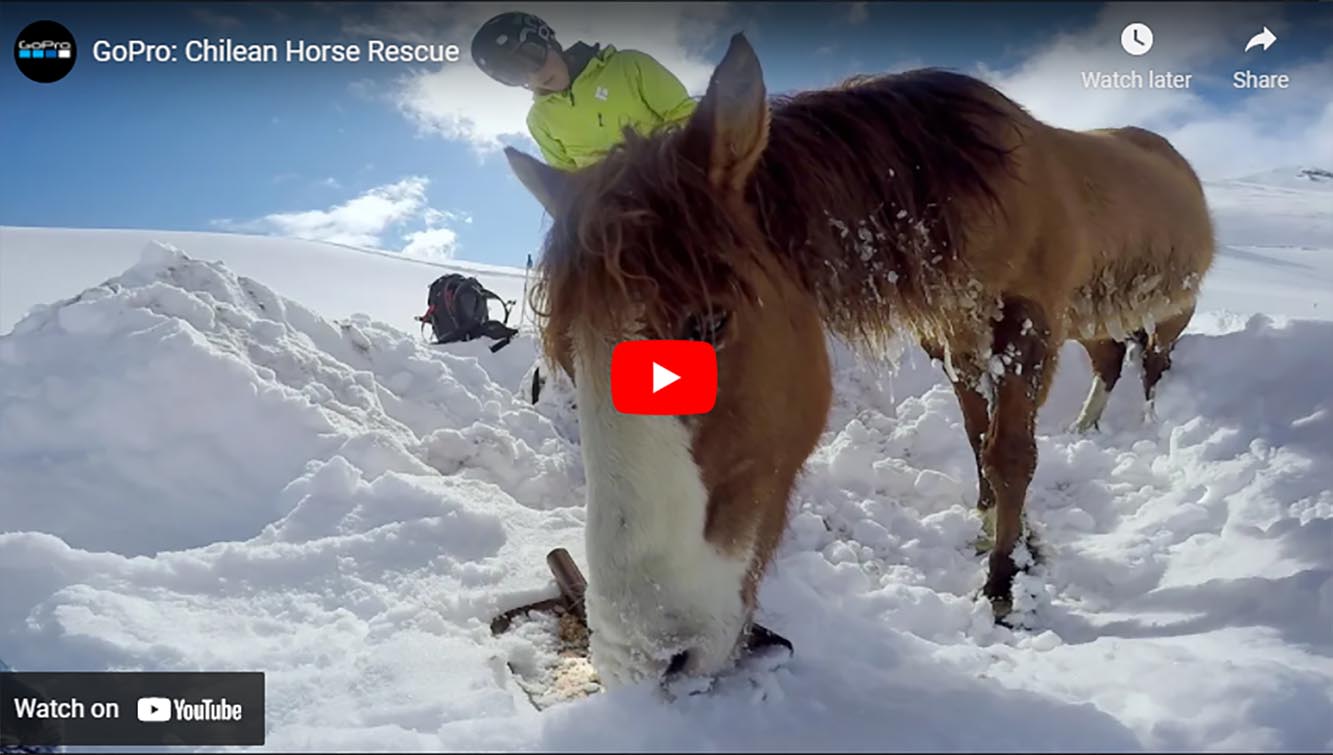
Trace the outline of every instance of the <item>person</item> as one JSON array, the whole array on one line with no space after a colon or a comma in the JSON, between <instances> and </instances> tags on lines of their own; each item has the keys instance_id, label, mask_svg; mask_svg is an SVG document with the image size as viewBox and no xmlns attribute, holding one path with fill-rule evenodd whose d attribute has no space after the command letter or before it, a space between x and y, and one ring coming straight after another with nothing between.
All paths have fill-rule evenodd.
<instances>
[{"instance_id":1,"label":"person","mask_svg":"<svg viewBox=\"0 0 1333 755\"><path fill-rule=\"evenodd\" d=\"M580 41L565 50L550 27L539 17L518 11L499 14L482 25L472 40L471 55L481 71L504 85L528 88L534 95L525 123L548 165L572 171L595 163L622 139L626 125L645 136L657 129L682 122L694 112L696 104L678 78L647 53L631 49L617 50L613 45L589 45Z\"/></svg>"}]
</instances>

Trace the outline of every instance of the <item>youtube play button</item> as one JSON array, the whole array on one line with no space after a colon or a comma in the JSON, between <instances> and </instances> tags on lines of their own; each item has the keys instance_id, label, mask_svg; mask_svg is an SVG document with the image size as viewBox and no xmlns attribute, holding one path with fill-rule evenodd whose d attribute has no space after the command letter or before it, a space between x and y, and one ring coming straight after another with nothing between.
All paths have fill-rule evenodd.
<instances>
[{"instance_id":1,"label":"youtube play button","mask_svg":"<svg viewBox=\"0 0 1333 755\"><path fill-rule=\"evenodd\" d=\"M673 340L622 341L612 353L611 380L613 404L621 413L655 415L685 415L705 413L712 409L716 401L717 379L716 355L712 344L700 341Z\"/></svg>"},{"instance_id":2,"label":"youtube play button","mask_svg":"<svg viewBox=\"0 0 1333 755\"><path fill-rule=\"evenodd\" d=\"M652 365L653 376L652 393L656 394L657 392L679 380L680 376L663 367L654 361Z\"/></svg>"}]
</instances>

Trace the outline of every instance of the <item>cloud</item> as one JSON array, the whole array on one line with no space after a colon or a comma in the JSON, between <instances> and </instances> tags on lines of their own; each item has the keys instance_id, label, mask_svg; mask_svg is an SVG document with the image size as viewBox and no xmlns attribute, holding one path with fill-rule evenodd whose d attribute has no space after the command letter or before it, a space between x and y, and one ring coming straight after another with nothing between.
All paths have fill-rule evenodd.
<instances>
[{"instance_id":1,"label":"cloud","mask_svg":"<svg viewBox=\"0 0 1333 755\"><path fill-rule=\"evenodd\" d=\"M1311 91L1322 87L1327 91L1327 82L1333 79L1333 61L1333 57L1324 61L1292 69L1293 81L1306 81L1305 91L1269 90L1250 96L1240 111L1216 113L1196 118L1163 132L1205 177L1237 177L1281 166L1311 165L1326 168L1333 165L1333 99L1327 92L1318 97ZM1321 82L1314 87L1308 86L1312 82Z\"/></svg>"},{"instance_id":2,"label":"cloud","mask_svg":"<svg viewBox=\"0 0 1333 755\"><path fill-rule=\"evenodd\" d=\"M1327 137L1333 97L1325 84L1333 75L1333 47L1325 51L1323 59L1291 70L1293 89L1265 90L1239 96L1228 90L1222 106L1200 94L1204 89L1227 91L1249 32L1267 24L1281 38L1289 27L1272 6L1221 4L1209 7L1209 13L1187 12L1172 4L1108 4L1089 28L1055 36L1014 67L998 71L979 64L977 72L1045 122L1072 129L1133 125L1156 130L1172 141L1205 179L1231 177L1292 163L1327 163L1333 160L1333 141ZM1092 89L1082 86L1081 71L1193 73L1191 89ZM1154 31L1154 47L1144 57L1131 57L1120 48L1120 30L1133 21L1147 23Z\"/></svg>"},{"instance_id":3,"label":"cloud","mask_svg":"<svg viewBox=\"0 0 1333 755\"><path fill-rule=\"evenodd\" d=\"M433 227L448 222L461 222L467 224L472 224L472 216L466 212L456 212L442 211L432 208L428 208L425 213L424 220L428 226Z\"/></svg>"},{"instance_id":4,"label":"cloud","mask_svg":"<svg viewBox=\"0 0 1333 755\"><path fill-rule=\"evenodd\" d=\"M465 212L440 211L434 208L427 208L424 213L425 229L407 233L403 239L405 244L401 250L403 254L419 258L435 260L446 260L455 257L458 247L458 237L456 231L446 225L460 223L469 224L473 221L471 215Z\"/></svg>"},{"instance_id":5,"label":"cloud","mask_svg":"<svg viewBox=\"0 0 1333 755\"><path fill-rule=\"evenodd\" d=\"M455 231L446 227L439 227L412 232L406 235L405 239L407 243L402 250L403 254L419 258L440 260L454 258L457 247L457 235Z\"/></svg>"},{"instance_id":6,"label":"cloud","mask_svg":"<svg viewBox=\"0 0 1333 755\"><path fill-rule=\"evenodd\" d=\"M528 140L525 121L532 95L525 90L503 86L481 73L472 62L469 51L473 32L488 18L512 7L486 4L388 3L376 6L371 18L344 18L344 33L408 42L457 43L465 53L458 63L447 63L435 70L418 71L400 78L384 98L418 126L420 132L468 142L482 155L505 144ZM705 56L706 49L720 38L722 21L730 15L725 3L635 3L592 5L577 3L542 3L535 11L552 26L565 47L579 41L640 50L652 55L681 80L692 95L702 94L716 62Z\"/></svg>"},{"instance_id":7,"label":"cloud","mask_svg":"<svg viewBox=\"0 0 1333 755\"><path fill-rule=\"evenodd\" d=\"M846 19L849 24L858 25L863 23L869 19L869 12L867 2L860 1L851 3L846 15Z\"/></svg>"},{"instance_id":8,"label":"cloud","mask_svg":"<svg viewBox=\"0 0 1333 755\"><path fill-rule=\"evenodd\" d=\"M413 175L394 183L375 187L349 200L326 209L275 213L250 221L215 220L212 224L227 230L268 234L365 247L383 248L392 247L385 240L390 230L415 222L425 223L426 229L406 233L400 237L407 243L401 251L422 256L452 256L458 247L456 234L444 224L458 219L462 216L428 207L426 195L429 179Z\"/></svg>"},{"instance_id":9,"label":"cloud","mask_svg":"<svg viewBox=\"0 0 1333 755\"><path fill-rule=\"evenodd\" d=\"M405 255L426 259L440 260L454 258L460 247L456 225L473 223L471 215L465 212L444 211L429 206L427 199L428 178L411 176L390 184L375 187L345 202L320 210L273 213L254 220L239 222L228 219L213 220L213 225L224 230L282 236L379 249L396 249ZM318 185L341 188L336 179L330 177L319 181ZM274 177L276 182L300 178L298 174L284 173Z\"/></svg>"}]
</instances>

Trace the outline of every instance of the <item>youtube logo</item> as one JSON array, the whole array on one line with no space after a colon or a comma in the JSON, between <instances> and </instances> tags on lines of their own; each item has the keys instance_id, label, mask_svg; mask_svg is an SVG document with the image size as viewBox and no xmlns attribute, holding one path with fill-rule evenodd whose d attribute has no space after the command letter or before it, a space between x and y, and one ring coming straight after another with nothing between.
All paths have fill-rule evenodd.
<instances>
[{"instance_id":1,"label":"youtube logo","mask_svg":"<svg viewBox=\"0 0 1333 755\"><path fill-rule=\"evenodd\" d=\"M137 700L137 717L140 722L165 722L171 720L171 709L170 700L164 697L144 697Z\"/></svg>"},{"instance_id":2,"label":"youtube logo","mask_svg":"<svg viewBox=\"0 0 1333 755\"><path fill-rule=\"evenodd\" d=\"M652 415L686 415L706 413L715 406L717 387L717 365L714 347L708 342L683 340L644 340L621 342L613 350L611 365L611 384L613 404L622 413Z\"/></svg>"}]
</instances>

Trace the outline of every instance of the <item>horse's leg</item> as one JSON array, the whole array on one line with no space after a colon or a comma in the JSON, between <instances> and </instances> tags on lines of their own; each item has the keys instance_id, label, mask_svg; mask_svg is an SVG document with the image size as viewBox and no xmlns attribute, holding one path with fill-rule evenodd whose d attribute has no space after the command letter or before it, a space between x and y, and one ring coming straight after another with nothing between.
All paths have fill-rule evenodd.
<instances>
[{"instance_id":1,"label":"horse's leg","mask_svg":"<svg viewBox=\"0 0 1333 755\"><path fill-rule=\"evenodd\" d=\"M983 469L995 493L995 543L989 558L989 575L983 592L990 599L997 619L1006 616L1012 605L1012 583L1017 570L1012 554L1022 532L1022 513L1028 487L1035 471L1037 460L1035 429L1037 413L1053 377L1059 350L1060 337L1052 331L1051 324L1043 309L1031 300L1005 297L1003 318L994 327L993 353L1008 353L1016 356L997 379L993 417L982 448Z\"/></svg>"},{"instance_id":2,"label":"horse's leg","mask_svg":"<svg viewBox=\"0 0 1333 755\"><path fill-rule=\"evenodd\" d=\"M969 364L955 366L954 373L957 378L951 381L962 412L965 429L973 451L977 468L978 486L978 508L985 517L994 504L994 496L992 488L983 471L981 459L982 442L990 422L988 403L984 395L979 392L980 372ZM930 358L943 362L945 358L944 347L922 338L921 345Z\"/></svg>"},{"instance_id":3,"label":"horse's leg","mask_svg":"<svg viewBox=\"0 0 1333 755\"><path fill-rule=\"evenodd\" d=\"M1097 427L1109 396L1120 376L1127 347L1125 342L1108 339L1079 341L1087 352L1092 363L1093 379L1090 390L1074 427L1075 431L1082 433Z\"/></svg>"},{"instance_id":4,"label":"horse's leg","mask_svg":"<svg viewBox=\"0 0 1333 755\"><path fill-rule=\"evenodd\" d=\"M1143 351L1143 382L1145 397L1151 407L1155 394L1155 388L1164 373L1171 365L1171 354L1176 342L1192 318L1195 308L1192 303L1185 311L1158 324L1157 328L1146 340Z\"/></svg>"}]
</instances>

